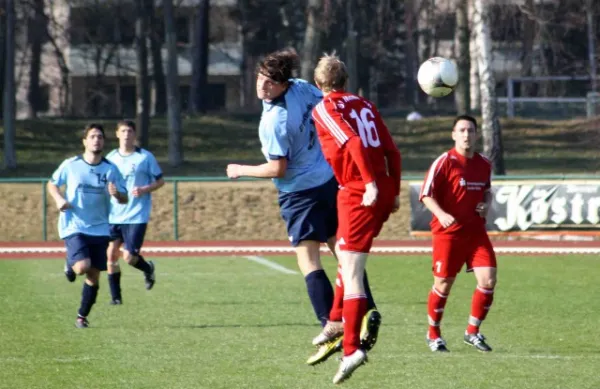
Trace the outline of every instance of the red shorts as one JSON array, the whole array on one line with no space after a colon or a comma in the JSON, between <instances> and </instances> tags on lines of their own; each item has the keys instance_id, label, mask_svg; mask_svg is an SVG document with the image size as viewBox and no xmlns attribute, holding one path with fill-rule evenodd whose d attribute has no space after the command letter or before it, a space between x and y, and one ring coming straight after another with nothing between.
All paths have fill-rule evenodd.
<instances>
[{"instance_id":1,"label":"red shorts","mask_svg":"<svg viewBox=\"0 0 600 389\"><path fill-rule=\"evenodd\" d=\"M433 235L433 246L432 269L434 277L449 278L454 278L460 271L463 265L466 264L466 271L469 272L478 267L497 267L495 253L492 245L486 232L482 232L458 236L454 235Z\"/></svg>"},{"instance_id":2,"label":"red shorts","mask_svg":"<svg viewBox=\"0 0 600 389\"><path fill-rule=\"evenodd\" d=\"M370 207L362 206L363 193L358 191L342 188L338 193L337 203L338 213L338 218L337 243L341 250L364 253L369 253L373 243L373 239L378 236L385 222L389 217L393 209L395 196L395 191L392 185L386 185L378 182L378 195L376 203Z\"/></svg>"}]
</instances>

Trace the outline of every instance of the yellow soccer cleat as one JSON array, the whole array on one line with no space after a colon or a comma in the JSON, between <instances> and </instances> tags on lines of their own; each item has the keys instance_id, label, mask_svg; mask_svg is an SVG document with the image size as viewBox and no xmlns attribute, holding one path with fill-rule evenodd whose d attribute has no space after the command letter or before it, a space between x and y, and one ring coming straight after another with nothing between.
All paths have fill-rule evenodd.
<instances>
[{"instance_id":1,"label":"yellow soccer cleat","mask_svg":"<svg viewBox=\"0 0 600 389\"><path fill-rule=\"evenodd\" d=\"M324 343L319 346L316 353L310 356L306 362L309 366L314 366L327 360L329 357L342 349L343 335L329 342Z\"/></svg>"}]
</instances>

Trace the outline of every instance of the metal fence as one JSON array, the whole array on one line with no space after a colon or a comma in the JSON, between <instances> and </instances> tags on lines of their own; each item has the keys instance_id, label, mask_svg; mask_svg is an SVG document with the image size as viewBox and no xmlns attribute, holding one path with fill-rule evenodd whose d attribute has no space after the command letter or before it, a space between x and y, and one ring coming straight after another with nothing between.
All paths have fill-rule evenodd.
<instances>
[{"instance_id":1,"label":"metal fence","mask_svg":"<svg viewBox=\"0 0 600 389\"><path fill-rule=\"evenodd\" d=\"M225 177L165 177L165 181L172 183L173 213L173 240L179 240L179 193L178 184L182 182L190 183L203 183L226 182L231 180ZM49 178L0 178L0 184L21 184L25 183L34 184L40 184L42 191L41 195L42 207L42 240L47 242L48 232L47 207L48 209L46 184ZM512 181L519 180L545 181L552 180L556 181L573 180L599 180L600 176L594 175L513 175L511 176L502 176L494 177L494 180ZM409 181L422 180L422 175L403 176L403 181ZM257 181L257 179L240 179L240 181Z\"/></svg>"}]
</instances>

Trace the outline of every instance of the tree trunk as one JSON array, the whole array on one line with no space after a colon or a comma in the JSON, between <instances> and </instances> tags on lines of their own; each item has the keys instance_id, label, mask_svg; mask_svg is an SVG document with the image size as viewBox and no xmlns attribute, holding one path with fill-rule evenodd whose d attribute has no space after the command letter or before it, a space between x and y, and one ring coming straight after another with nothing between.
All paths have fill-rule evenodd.
<instances>
[{"instance_id":1,"label":"tree trunk","mask_svg":"<svg viewBox=\"0 0 600 389\"><path fill-rule=\"evenodd\" d=\"M3 105L4 91L5 90L4 85L5 80L6 56L6 13L0 13L0 105L4 106ZM0 6L5 7L4 0L0 0ZM0 118L4 117L3 116L3 110L0 110Z\"/></svg>"},{"instance_id":2,"label":"tree trunk","mask_svg":"<svg viewBox=\"0 0 600 389\"><path fill-rule=\"evenodd\" d=\"M455 42L455 54L459 75L459 81L454 93L456 109L459 114L468 114L470 111L470 88L469 84L470 74L470 61L469 44L470 40L468 18L468 0L457 0L456 5L456 19Z\"/></svg>"},{"instance_id":3,"label":"tree trunk","mask_svg":"<svg viewBox=\"0 0 600 389\"><path fill-rule=\"evenodd\" d=\"M503 155L503 147L501 129L497 113L497 105L495 89L495 79L492 66L492 45L489 21L489 5L486 0L474 0L475 6L475 19L474 28L477 34L477 45L479 53L478 67L481 84L481 93L482 121L481 130L483 138L483 152L492 162L493 172L497 175L505 175L505 169Z\"/></svg>"},{"instance_id":4,"label":"tree trunk","mask_svg":"<svg viewBox=\"0 0 600 389\"><path fill-rule=\"evenodd\" d=\"M306 80L312 82L314 78L314 71L321 49L322 36L321 29L322 19L320 16L323 12L323 0L308 0L306 11L307 16L302 55L301 72L301 78ZM349 2L351 0L345 0Z\"/></svg>"},{"instance_id":5,"label":"tree trunk","mask_svg":"<svg viewBox=\"0 0 600 389\"><path fill-rule=\"evenodd\" d=\"M16 41L15 32L16 22L15 5L14 0L6 0L5 6L6 16L6 50L4 59L5 63L5 73L3 107L4 145L4 165L6 169L14 169L17 167L15 143L16 131L16 104L15 97L16 93L15 72L15 49Z\"/></svg>"},{"instance_id":6,"label":"tree trunk","mask_svg":"<svg viewBox=\"0 0 600 389\"><path fill-rule=\"evenodd\" d=\"M179 166L183 161L182 132L182 128L180 106L180 98L178 68L178 56L176 44L176 33L173 6L172 0L163 1L165 25L165 40L167 47L167 81L166 85L167 93L168 121L168 156L169 164L173 167Z\"/></svg>"},{"instance_id":7,"label":"tree trunk","mask_svg":"<svg viewBox=\"0 0 600 389\"><path fill-rule=\"evenodd\" d=\"M346 24L347 28L346 41L346 64L349 77L348 81L347 90L352 93L357 94L359 86L358 67L358 33L355 28L355 0L346 0Z\"/></svg>"},{"instance_id":8,"label":"tree trunk","mask_svg":"<svg viewBox=\"0 0 600 389\"><path fill-rule=\"evenodd\" d=\"M417 47L418 41L417 33L418 29L417 22L417 18L415 12L414 0L405 0L404 17L404 25L406 29L405 54L405 66L406 70L405 85L405 99L407 104L414 108L415 108L418 103L418 90L416 81L416 77L419 61L418 51ZM401 23L399 23L397 28L401 28Z\"/></svg>"},{"instance_id":9,"label":"tree trunk","mask_svg":"<svg viewBox=\"0 0 600 389\"><path fill-rule=\"evenodd\" d=\"M136 98L137 102L136 115L136 122L138 138L141 147L147 148L149 143L149 132L150 96L148 70L148 52L147 48L148 26L148 17L144 0L136 0L136 8L135 37L137 64L136 85Z\"/></svg>"},{"instance_id":10,"label":"tree trunk","mask_svg":"<svg viewBox=\"0 0 600 389\"><path fill-rule=\"evenodd\" d=\"M29 18L28 23L30 51L31 55L29 73L29 84L27 96L28 103L27 110L27 118L36 118L41 104L40 98L41 94L40 81L41 57L42 51L42 39L47 34L46 29L46 20L44 12L44 0L34 0L33 5L33 17Z\"/></svg>"},{"instance_id":11,"label":"tree trunk","mask_svg":"<svg viewBox=\"0 0 600 389\"><path fill-rule=\"evenodd\" d=\"M521 76L532 76L533 60L533 51L535 40L536 21L531 18L535 11L534 8L534 0L525 0L525 4L523 6L526 10L523 20L523 42L521 58ZM534 88L533 87L533 83L529 82L521 82L521 86L520 88L522 96L532 96Z\"/></svg>"},{"instance_id":12,"label":"tree trunk","mask_svg":"<svg viewBox=\"0 0 600 389\"><path fill-rule=\"evenodd\" d=\"M207 100L209 97L207 93L208 79L209 40L209 24L210 0L201 0L196 10L196 16L195 20L192 53L192 76L189 93L189 110L190 114L205 113L207 108Z\"/></svg>"},{"instance_id":13,"label":"tree trunk","mask_svg":"<svg viewBox=\"0 0 600 389\"><path fill-rule=\"evenodd\" d=\"M469 79L470 97L470 105L471 111L481 112L481 97L480 86L481 82L479 76L479 69L478 65L479 61L479 54L476 42L477 40L477 32L473 27L470 34L470 42L469 46L470 56L470 75ZM475 12L475 8L473 1L469 1L468 8L470 25L474 26L477 18Z\"/></svg>"},{"instance_id":14,"label":"tree trunk","mask_svg":"<svg viewBox=\"0 0 600 389\"><path fill-rule=\"evenodd\" d=\"M167 110L167 96L166 91L165 76L163 68L162 51L162 38L158 32L151 28L150 31L150 42L154 85L155 89L155 96L154 111L156 115L164 115ZM145 0L148 11L149 17L153 25L156 20L157 21L154 3L154 0Z\"/></svg>"}]
</instances>

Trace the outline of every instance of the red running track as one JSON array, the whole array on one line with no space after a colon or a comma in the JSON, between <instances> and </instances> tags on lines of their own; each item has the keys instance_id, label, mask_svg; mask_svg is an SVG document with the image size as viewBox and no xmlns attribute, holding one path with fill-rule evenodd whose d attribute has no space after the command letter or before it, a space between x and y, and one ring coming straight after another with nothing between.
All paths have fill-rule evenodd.
<instances>
[{"instance_id":1,"label":"red running track","mask_svg":"<svg viewBox=\"0 0 600 389\"><path fill-rule=\"evenodd\" d=\"M144 255L155 257L209 256L256 255L279 255L292 254L293 250L287 241L161 241L159 242L146 242L142 251ZM522 240L518 241L493 241L497 254L528 255L593 254L600 254L600 241L557 241ZM0 242L0 259L58 258L64 258L65 252L63 242ZM431 250L431 242L427 240L405 240L401 241L377 241L371 251L375 254L429 254ZM329 252L323 244L322 251Z\"/></svg>"}]
</instances>

